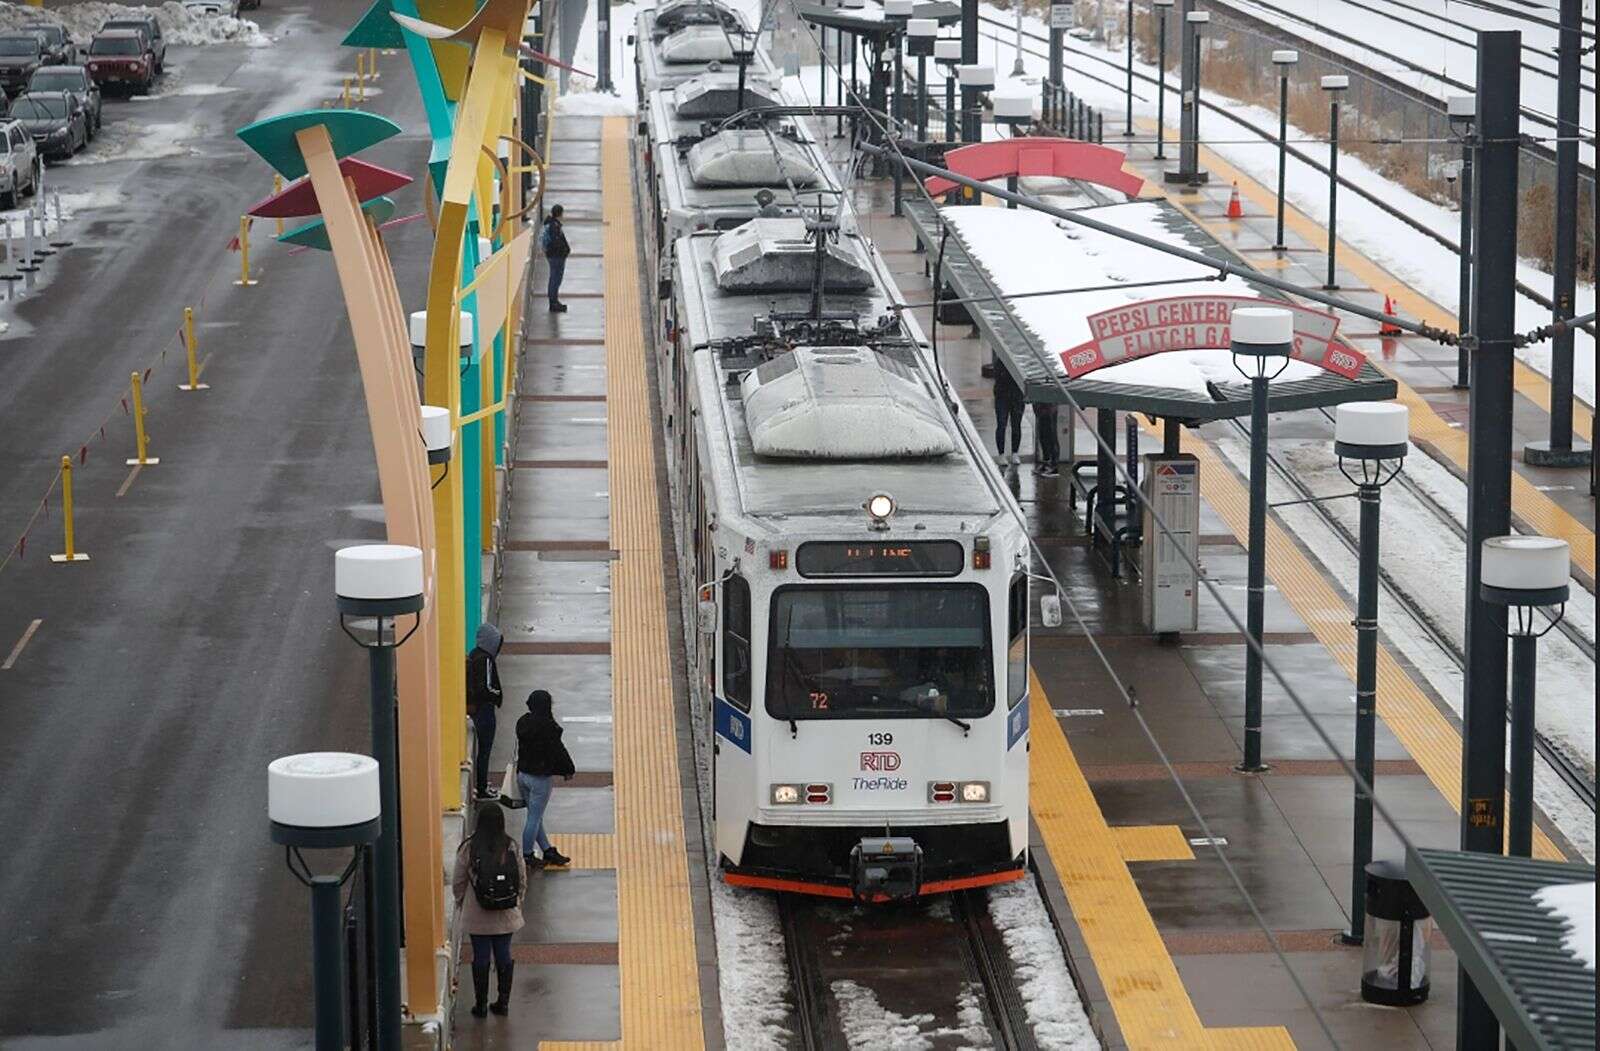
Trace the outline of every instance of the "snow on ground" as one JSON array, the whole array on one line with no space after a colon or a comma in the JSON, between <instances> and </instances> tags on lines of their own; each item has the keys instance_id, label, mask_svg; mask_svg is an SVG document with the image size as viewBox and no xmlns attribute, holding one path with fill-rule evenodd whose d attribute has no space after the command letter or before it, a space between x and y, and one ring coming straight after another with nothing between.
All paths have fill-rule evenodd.
<instances>
[{"instance_id":1,"label":"snow on ground","mask_svg":"<svg viewBox=\"0 0 1600 1051\"><path fill-rule=\"evenodd\" d=\"M42 22L63 25L79 45L86 46L107 20L115 18L156 15L168 45L207 45L225 43L236 43L254 47L270 46L275 42L252 20L224 16L209 16L187 10L175 0L169 0L158 6L132 6L115 3L93 2L76 3L57 8L43 9L12 2L0 2L0 32Z\"/></svg>"},{"instance_id":2,"label":"snow on ground","mask_svg":"<svg viewBox=\"0 0 1600 1051\"><path fill-rule=\"evenodd\" d=\"M957 999L959 1027L935 1026L933 1014L924 1013L904 1017L884 1007L873 991L851 980L841 979L833 982L830 987L835 999L842 1028L849 1047L865 1051L892 1048L902 1051L927 1051L950 1040L958 1041L962 1048L989 1048L994 1045L986 1026L977 988L971 983L964 984Z\"/></svg>"},{"instance_id":3,"label":"snow on ground","mask_svg":"<svg viewBox=\"0 0 1600 1051\"><path fill-rule=\"evenodd\" d=\"M1026 1011L1037 1039L1041 1047L1087 1051L1101 1047L1078 995L1052 923L1033 881L1028 879L992 887L988 893L989 914L1003 937Z\"/></svg>"},{"instance_id":4,"label":"snow on ground","mask_svg":"<svg viewBox=\"0 0 1600 1051\"><path fill-rule=\"evenodd\" d=\"M85 150L59 165L77 167L127 160L143 160L192 155L198 152L188 144L204 136L203 117L183 121L147 123L123 120L106 123L97 137Z\"/></svg>"},{"instance_id":5,"label":"snow on ground","mask_svg":"<svg viewBox=\"0 0 1600 1051\"><path fill-rule=\"evenodd\" d=\"M1439 565L1462 566L1464 543L1403 485L1392 484L1384 488L1381 547L1383 570L1421 607L1430 624L1460 649L1463 636L1464 572L1438 573ZM1540 642L1539 730L1564 743L1594 769L1594 666L1567 638L1554 631ZM1384 639L1413 666L1459 718L1464 682L1459 665L1395 598L1387 585L1379 591L1379 623ZM1542 759L1535 764L1535 802L1590 863L1596 851L1594 815ZM1337 581L1356 581L1358 560L1314 509L1303 504L1276 508L1275 514ZM1349 491L1350 487L1333 464L1329 440L1274 441L1280 455L1315 496ZM1406 474L1429 478L1430 487L1444 488L1453 475L1424 456L1414 455L1406 459ZM1212 440L1220 452L1242 473L1249 471L1247 439L1232 434ZM1593 636L1594 600L1581 586L1574 586L1568 613ZM1332 500L1321 505L1353 532L1358 508L1353 500ZM1268 499L1272 504L1301 498L1273 471L1268 479ZM1464 486L1457 482L1460 503L1465 506Z\"/></svg>"},{"instance_id":6,"label":"snow on ground","mask_svg":"<svg viewBox=\"0 0 1600 1051\"><path fill-rule=\"evenodd\" d=\"M598 72L599 38L596 14L598 5L592 3L586 7L571 65L589 75L571 74L567 81L566 91L555 100L556 113L587 116L631 115L637 111L634 46L627 42L634 34L636 7L632 2L611 7L609 27L612 92L598 92L596 88Z\"/></svg>"},{"instance_id":7,"label":"snow on ground","mask_svg":"<svg viewBox=\"0 0 1600 1051\"><path fill-rule=\"evenodd\" d=\"M1348 191L1339 198L1339 233L1345 241L1447 310L1459 309L1458 255ZM1342 153L1339 160L1340 175L1453 242L1459 231L1459 213L1423 199L1388 180L1358 158ZM1264 185L1276 186L1277 151L1274 142L1256 141L1245 129L1206 110L1200 120L1202 143ZM983 25L984 56L992 55L998 77L997 90L1025 89L1037 98L1039 80L1048 70L1047 60L1024 52L1027 79L1008 77L1015 56L1014 37ZM1291 156L1287 163L1286 196L1291 204L1319 223L1328 221L1327 177ZM1575 394L1591 406L1595 397L1595 340L1582 331L1576 333L1574 348ZM1126 101L1123 91L1068 73L1069 87L1085 101L1113 115L1121 112ZM1515 302L1517 331L1527 331L1550 322L1550 312L1519 292ZM1276 112L1232 102L1212 94L1210 100L1260 127L1275 127ZM1066 37L1069 71L1073 52L1094 53L1122 64L1126 60L1122 50ZM1551 349L1549 340L1517 350L1518 358L1548 377ZM1549 294L1553 278L1526 261L1518 266L1518 278L1527 286ZM1154 119L1156 108L1153 85L1136 83L1135 116ZM1595 287L1579 283L1574 310L1579 316L1595 309ZM1181 103L1176 76L1169 69L1167 114L1174 122ZM1324 134L1322 128L1311 133L1290 125L1289 139L1314 139ZM1300 147L1311 157L1326 160L1326 148L1314 144ZM1038 19L1024 18L1025 29L1036 34L1048 31ZM1011 15L985 4L981 8L991 17L1010 19ZM1135 61L1135 71L1154 76L1155 68ZM1424 319L1453 328L1454 316ZM1096 75L1116 76L1096 68Z\"/></svg>"},{"instance_id":8,"label":"snow on ground","mask_svg":"<svg viewBox=\"0 0 1600 1051\"><path fill-rule=\"evenodd\" d=\"M972 248L1000 292L1013 295L1116 284L1123 281L1172 280L1171 284L1012 299L1011 306L1019 318L1047 348L1057 369L1064 371L1058 354L1091 338L1087 315L1144 300L1184 295L1256 295L1244 281L1231 276L1221 281L1195 281L1215 274L1216 270L1162 254L1103 233L1023 209L983 207L946 209L942 214ZM1207 381L1242 381L1225 349L1165 353L1098 370L1096 380L1173 387L1204 394ZM1164 207L1153 201L1098 208L1093 216L1127 231L1179 244L1163 223ZM1308 378L1322 373L1316 365L1290 361L1280 381Z\"/></svg>"},{"instance_id":9,"label":"snow on ground","mask_svg":"<svg viewBox=\"0 0 1600 1051\"><path fill-rule=\"evenodd\" d=\"M731 1036L737 1033L736 1045L756 1051L785 1051L790 1035L784 1024L791 1009L784 996L791 984L776 904L773 896L731 888L713 873L711 880L714 930L717 950L719 985L724 1031Z\"/></svg>"},{"instance_id":10,"label":"snow on ground","mask_svg":"<svg viewBox=\"0 0 1600 1051\"><path fill-rule=\"evenodd\" d=\"M1594 881L1582 883L1548 886L1535 893L1534 897L1540 906L1558 916L1568 928L1564 943L1567 951L1580 960L1593 972L1596 968L1595 921L1596 885Z\"/></svg>"}]
</instances>

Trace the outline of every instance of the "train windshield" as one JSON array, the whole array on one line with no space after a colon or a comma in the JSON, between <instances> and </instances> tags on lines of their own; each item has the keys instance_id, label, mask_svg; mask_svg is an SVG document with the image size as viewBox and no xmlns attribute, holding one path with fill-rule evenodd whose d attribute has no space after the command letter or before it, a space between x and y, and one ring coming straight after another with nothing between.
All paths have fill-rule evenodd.
<instances>
[{"instance_id":1,"label":"train windshield","mask_svg":"<svg viewBox=\"0 0 1600 1051\"><path fill-rule=\"evenodd\" d=\"M982 586L966 584L880 586L845 585L780 589L773 597L766 703L768 713L778 719L980 717L993 707L992 659L987 596Z\"/></svg>"}]
</instances>

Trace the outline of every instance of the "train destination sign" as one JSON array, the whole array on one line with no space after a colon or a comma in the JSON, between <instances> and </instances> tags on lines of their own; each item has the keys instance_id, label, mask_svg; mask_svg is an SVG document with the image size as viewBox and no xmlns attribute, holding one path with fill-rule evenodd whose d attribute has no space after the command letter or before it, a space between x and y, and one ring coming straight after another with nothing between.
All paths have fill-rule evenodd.
<instances>
[{"instance_id":1,"label":"train destination sign","mask_svg":"<svg viewBox=\"0 0 1600 1051\"><path fill-rule=\"evenodd\" d=\"M1231 314L1235 308L1264 306L1289 310L1294 317L1294 341L1291 357L1354 380L1366 358L1361 353L1335 340L1341 319L1330 313L1291 303L1240 296L1188 296L1150 300L1110 309L1088 317L1092 339L1062 352L1062 360L1069 378L1076 378L1105 367L1168 351L1211 349L1229 349Z\"/></svg>"},{"instance_id":2,"label":"train destination sign","mask_svg":"<svg viewBox=\"0 0 1600 1051\"><path fill-rule=\"evenodd\" d=\"M804 577L949 576L959 575L965 564L964 547L958 541L913 541L909 542L875 541L871 542L808 542L799 546L796 556L796 569Z\"/></svg>"}]
</instances>

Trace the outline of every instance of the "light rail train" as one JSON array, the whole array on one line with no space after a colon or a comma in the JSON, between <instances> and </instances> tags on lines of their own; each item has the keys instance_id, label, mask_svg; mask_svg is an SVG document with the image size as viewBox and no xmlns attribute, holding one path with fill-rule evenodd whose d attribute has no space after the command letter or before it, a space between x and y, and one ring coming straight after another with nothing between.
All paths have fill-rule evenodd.
<instances>
[{"instance_id":1,"label":"light rail train","mask_svg":"<svg viewBox=\"0 0 1600 1051\"><path fill-rule=\"evenodd\" d=\"M676 527L688 607L693 702L709 713L714 841L723 877L730 884L876 902L1013 880L1025 870L1028 828L1029 548L1011 495L912 322L894 309L883 260L838 196L814 199L781 183L773 189L793 215L750 215L731 230L668 216L658 196L657 230L684 233L662 253L662 400L679 515ZM652 137L657 180L692 185L688 152ZM677 135L670 120L650 119L646 135ZM829 187L839 183L823 157L815 155ZM640 66L649 62L649 36L640 35Z\"/></svg>"}]
</instances>

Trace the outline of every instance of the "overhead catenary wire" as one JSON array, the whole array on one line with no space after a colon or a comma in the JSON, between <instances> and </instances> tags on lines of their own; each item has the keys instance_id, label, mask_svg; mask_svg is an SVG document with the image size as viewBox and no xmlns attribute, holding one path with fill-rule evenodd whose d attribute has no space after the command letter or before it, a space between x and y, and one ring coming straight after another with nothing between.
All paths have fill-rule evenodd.
<instances>
[{"instance_id":1,"label":"overhead catenary wire","mask_svg":"<svg viewBox=\"0 0 1600 1051\"><path fill-rule=\"evenodd\" d=\"M1264 665L1280 683L1290 700L1307 720L1314 732L1351 778L1373 801L1376 811L1394 832L1403 845L1410 846L1410 840L1387 809L1376 797L1371 787L1343 756L1331 738L1311 715L1309 708L1267 655L1263 646L1251 636L1243 623L1223 599L1217 586L1200 572L1199 565L1182 546L1176 547L1182 558L1195 570L1201 585L1207 588L1218 602L1225 616L1238 628L1248 647L1260 656ZM1166 754L1138 710L1133 694L1123 683L1081 616L1041 551L1029 535L1030 546L1051 582L1068 602L1102 664L1115 683L1134 714L1148 742L1179 789L1190 812L1203 830L1209 827ZM1260 928L1329 1042L1334 1047L1340 1046L1325 1016L1290 963L1281 945L1260 911L1238 873L1214 836L1208 836L1213 851ZM1090 427L1095 443L1112 461L1115 470L1127 484L1129 490L1145 507L1158 531L1170 537L1175 535L1162 517L1148 502L1116 457L1114 450ZM1006 490L995 486L989 475L983 474L1000 501L1019 522L1027 535L1026 523L1019 506ZM1083 409L1061 377L1045 362L1047 370L1075 414L1087 422ZM909 161L899 149L898 143L876 119L867 114L890 147L873 151L880 156L892 152L902 165ZM897 284L884 274L873 251L868 257L892 300L899 296ZM916 180L917 189L932 207L938 207L921 181ZM970 451L973 437L967 429L957 428ZM1133 240L1146 241L1112 229L1115 235ZM822 62L831 64L825 50L818 46ZM792 0L787 0L796 18L803 22ZM1016 317L1008 313L1011 322L1024 337ZM983 279L995 293L999 293L985 273ZM859 98L852 83L849 94L859 102ZM991 188L978 184L980 189L991 193ZM1032 202L1027 206L1036 208L1039 202ZM1210 265L1216 261L1201 257ZM1160 243L1152 243L1146 247L1156 247ZM802 83L801 92L807 91Z\"/></svg>"}]
</instances>

